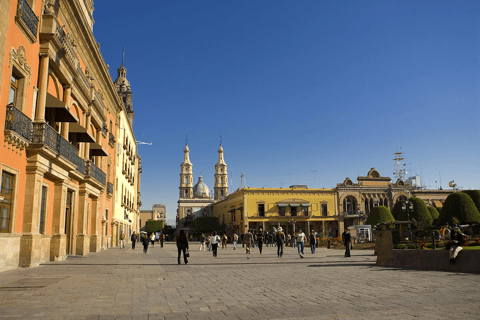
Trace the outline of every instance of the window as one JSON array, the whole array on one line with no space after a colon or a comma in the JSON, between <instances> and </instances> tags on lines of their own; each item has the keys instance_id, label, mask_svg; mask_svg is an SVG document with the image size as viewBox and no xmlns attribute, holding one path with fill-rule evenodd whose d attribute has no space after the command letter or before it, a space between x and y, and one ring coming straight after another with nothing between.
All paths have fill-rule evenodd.
<instances>
[{"instance_id":1,"label":"window","mask_svg":"<svg viewBox=\"0 0 480 320\"><path fill-rule=\"evenodd\" d=\"M188 198L188 190L185 190L185 198Z\"/></svg>"},{"instance_id":2,"label":"window","mask_svg":"<svg viewBox=\"0 0 480 320\"><path fill-rule=\"evenodd\" d=\"M308 213L309 209L308 211L309 207L308 206L304 206L303 205L302 210L304 214L304 216L308 216Z\"/></svg>"},{"instance_id":3,"label":"window","mask_svg":"<svg viewBox=\"0 0 480 320\"><path fill-rule=\"evenodd\" d=\"M291 212L291 216L297 216L297 207L291 206L290 208Z\"/></svg>"},{"instance_id":4,"label":"window","mask_svg":"<svg viewBox=\"0 0 480 320\"><path fill-rule=\"evenodd\" d=\"M12 213L13 199L14 183L15 175L2 171L1 183L0 192L0 199L4 198L3 201L0 201L0 233L7 233L11 232Z\"/></svg>"},{"instance_id":5,"label":"window","mask_svg":"<svg viewBox=\"0 0 480 320\"><path fill-rule=\"evenodd\" d=\"M279 216L285 216L285 207L283 206L279 206Z\"/></svg>"},{"instance_id":6,"label":"window","mask_svg":"<svg viewBox=\"0 0 480 320\"><path fill-rule=\"evenodd\" d=\"M328 214L328 208L327 204L321 204L321 208L322 216L327 216Z\"/></svg>"},{"instance_id":7,"label":"window","mask_svg":"<svg viewBox=\"0 0 480 320\"><path fill-rule=\"evenodd\" d=\"M264 217L265 215L265 205L263 204L258 204L258 212L260 217Z\"/></svg>"},{"instance_id":8,"label":"window","mask_svg":"<svg viewBox=\"0 0 480 320\"><path fill-rule=\"evenodd\" d=\"M16 76L12 74L10 84L10 88L8 104L13 103L15 106L17 99L17 97L19 80Z\"/></svg>"},{"instance_id":9,"label":"window","mask_svg":"<svg viewBox=\"0 0 480 320\"><path fill-rule=\"evenodd\" d=\"M44 234L45 232L45 217L46 213L47 197L47 190L48 190L46 186L42 186L41 200L41 204L39 222L39 232L40 234Z\"/></svg>"}]
</instances>

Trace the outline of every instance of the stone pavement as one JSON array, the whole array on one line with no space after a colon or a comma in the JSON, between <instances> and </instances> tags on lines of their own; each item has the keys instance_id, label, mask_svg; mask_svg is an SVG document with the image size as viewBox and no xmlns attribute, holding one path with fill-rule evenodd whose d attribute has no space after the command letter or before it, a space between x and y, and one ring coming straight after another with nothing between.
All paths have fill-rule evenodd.
<instances>
[{"instance_id":1,"label":"stone pavement","mask_svg":"<svg viewBox=\"0 0 480 320\"><path fill-rule=\"evenodd\" d=\"M343 251L320 249L313 256L306 247L305 258L301 260L294 248L286 248L284 258L277 258L275 247L264 248L264 254L260 255L256 247L248 257L240 246L235 252L231 246L225 250L220 249L216 259L210 253L196 250L199 246L192 242L189 265L177 265L175 244L167 243L163 249L158 244L145 255L139 245L136 250L114 248L84 257L70 257L66 261L44 264L35 268L13 270L0 273L0 319L222 319L386 319L480 319L480 274L417 271L377 267L371 250L352 250L352 258L343 258Z\"/></svg>"}]
</instances>

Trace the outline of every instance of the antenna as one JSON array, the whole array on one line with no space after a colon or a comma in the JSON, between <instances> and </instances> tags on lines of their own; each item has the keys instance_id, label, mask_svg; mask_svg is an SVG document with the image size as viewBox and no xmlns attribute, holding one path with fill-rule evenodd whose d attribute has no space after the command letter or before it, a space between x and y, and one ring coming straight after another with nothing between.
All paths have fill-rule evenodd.
<instances>
[{"instance_id":1,"label":"antenna","mask_svg":"<svg viewBox=\"0 0 480 320\"><path fill-rule=\"evenodd\" d=\"M404 174L406 174L406 173L403 167L404 167L403 160L404 160L403 156L402 158L403 152L401 152L401 148L400 147L400 151L394 153L395 158L393 159L395 162L394 170L396 170L393 173L396 178L396 180L403 180Z\"/></svg>"},{"instance_id":2,"label":"antenna","mask_svg":"<svg viewBox=\"0 0 480 320\"><path fill-rule=\"evenodd\" d=\"M441 178L441 174L439 171L439 178L440 186L440 190L442 190L442 183Z\"/></svg>"},{"instance_id":3,"label":"antenna","mask_svg":"<svg viewBox=\"0 0 480 320\"><path fill-rule=\"evenodd\" d=\"M122 68L124 65L124 61L125 47L125 43L123 48L122 63Z\"/></svg>"},{"instance_id":4,"label":"antenna","mask_svg":"<svg viewBox=\"0 0 480 320\"><path fill-rule=\"evenodd\" d=\"M220 147L222 144L222 136L220 136Z\"/></svg>"}]
</instances>

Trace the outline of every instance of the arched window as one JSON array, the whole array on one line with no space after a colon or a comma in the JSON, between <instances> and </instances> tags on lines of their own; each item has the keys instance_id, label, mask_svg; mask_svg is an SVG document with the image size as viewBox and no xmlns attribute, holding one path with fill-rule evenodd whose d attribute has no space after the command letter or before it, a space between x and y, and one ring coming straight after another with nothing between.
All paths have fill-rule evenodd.
<instances>
[{"instance_id":1,"label":"arched window","mask_svg":"<svg viewBox=\"0 0 480 320\"><path fill-rule=\"evenodd\" d=\"M344 200L343 202L343 206L344 212L348 213L349 214L354 214L357 209L357 202L355 197L351 196L347 196Z\"/></svg>"}]
</instances>

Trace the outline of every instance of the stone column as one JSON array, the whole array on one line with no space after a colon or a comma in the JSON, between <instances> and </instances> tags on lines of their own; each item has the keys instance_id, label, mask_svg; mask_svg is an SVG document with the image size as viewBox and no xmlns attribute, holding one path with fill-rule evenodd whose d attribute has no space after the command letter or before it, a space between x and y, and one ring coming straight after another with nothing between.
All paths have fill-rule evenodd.
<instances>
[{"instance_id":1,"label":"stone column","mask_svg":"<svg viewBox=\"0 0 480 320\"><path fill-rule=\"evenodd\" d=\"M62 180L55 183L54 192L53 216L52 219L52 237L50 247L50 261L61 261L66 259L66 245L65 222L66 203L67 193L67 187L64 181Z\"/></svg>"},{"instance_id":2,"label":"stone column","mask_svg":"<svg viewBox=\"0 0 480 320\"><path fill-rule=\"evenodd\" d=\"M70 85L66 85L64 88L64 102L67 106L69 109L71 98L71 92L72 90ZM62 125L61 133L62 137L66 139L68 142L69 128L69 123L67 122L63 122Z\"/></svg>"},{"instance_id":3,"label":"stone column","mask_svg":"<svg viewBox=\"0 0 480 320\"><path fill-rule=\"evenodd\" d=\"M24 202L23 223L23 233L20 242L20 257L19 262L20 266L27 267L37 266L41 263L42 249L42 236L39 232L39 215L41 203L42 187L45 170L41 169L36 166L26 166L26 186Z\"/></svg>"},{"instance_id":4,"label":"stone column","mask_svg":"<svg viewBox=\"0 0 480 320\"><path fill-rule=\"evenodd\" d=\"M47 96L48 74L49 70L49 58L48 54L41 54L40 57L39 85L37 99L37 105L36 110L35 121L44 121L45 119L46 98Z\"/></svg>"},{"instance_id":5,"label":"stone column","mask_svg":"<svg viewBox=\"0 0 480 320\"><path fill-rule=\"evenodd\" d=\"M76 255L86 255L89 251L89 237L87 227L88 205L89 193L84 189L80 189L79 193L78 210L77 238L76 245Z\"/></svg>"},{"instance_id":6,"label":"stone column","mask_svg":"<svg viewBox=\"0 0 480 320\"><path fill-rule=\"evenodd\" d=\"M100 202L98 198L94 198L92 202L91 215L91 224L90 247L90 252L96 252L100 251L101 247L101 234L99 231L101 225L100 222Z\"/></svg>"}]
</instances>

